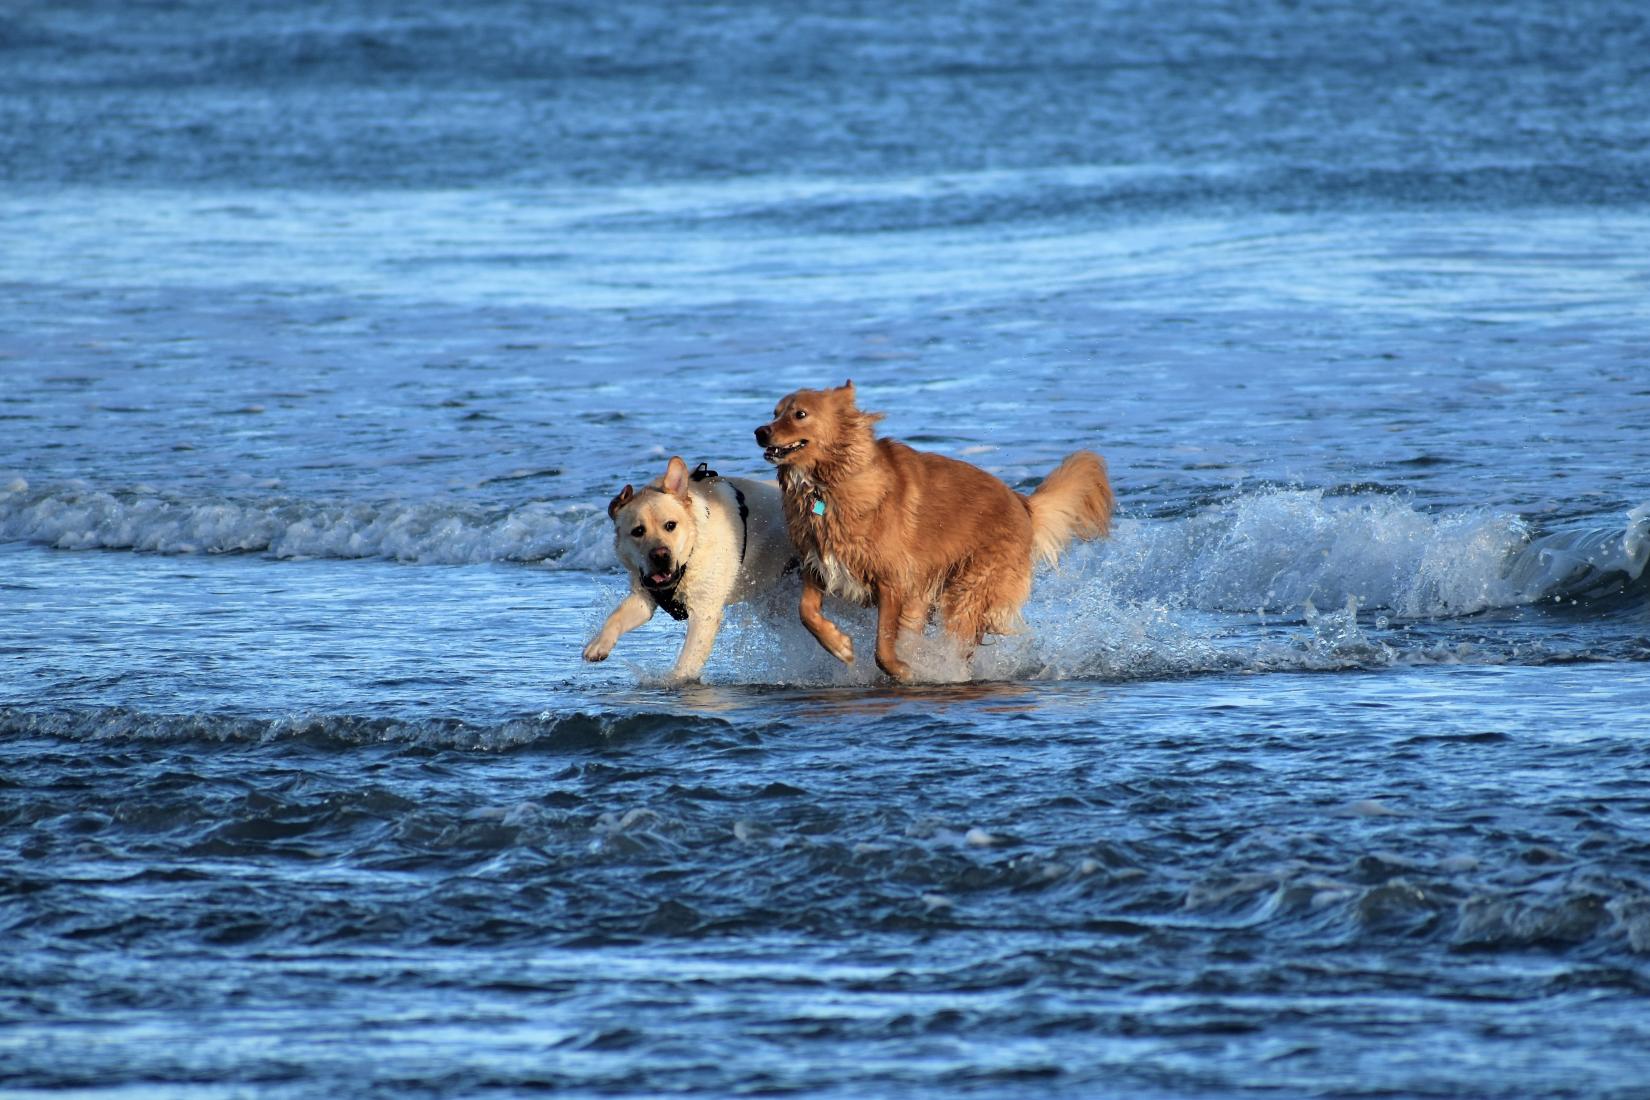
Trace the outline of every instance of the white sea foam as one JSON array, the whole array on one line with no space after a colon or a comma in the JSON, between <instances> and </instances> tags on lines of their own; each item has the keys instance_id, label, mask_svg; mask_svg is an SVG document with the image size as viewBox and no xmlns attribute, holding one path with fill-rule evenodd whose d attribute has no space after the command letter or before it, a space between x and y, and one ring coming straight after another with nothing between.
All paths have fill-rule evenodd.
<instances>
[{"instance_id":1,"label":"white sea foam","mask_svg":"<svg viewBox=\"0 0 1650 1100\"><path fill-rule=\"evenodd\" d=\"M1529 538L1525 523L1516 516L1468 511L1434 514L1388 496L1329 497L1320 491L1275 491L1246 495L1177 522L1122 521L1111 543L1075 550L1066 568L1093 578L1122 600L1151 599L1200 610L1285 613L1311 605L1340 607L1353 598L1364 608L1383 608L1407 617L1465 614L1519 602L1502 573L1509 559Z\"/></svg>"},{"instance_id":2,"label":"white sea foam","mask_svg":"<svg viewBox=\"0 0 1650 1100\"><path fill-rule=\"evenodd\" d=\"M611 523L599 509L528 503L509 509L486 509L459 503L360 503L282 499L181 499L146 490L114 492L71 486L34 491L20 478L0 492L0 539L39 542L62 549L125 549L168 554L256 552L279 558L382 558L427 564L460 564L499 561L540 562L557 568L600 569L613 567Z\"/></svg>"}]
</instances>

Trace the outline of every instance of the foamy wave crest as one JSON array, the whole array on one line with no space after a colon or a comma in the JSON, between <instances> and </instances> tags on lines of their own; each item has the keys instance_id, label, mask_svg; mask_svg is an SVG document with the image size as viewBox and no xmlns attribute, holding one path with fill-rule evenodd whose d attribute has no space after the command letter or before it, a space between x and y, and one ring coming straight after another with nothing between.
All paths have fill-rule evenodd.
<instances>
[{"instance_id":1,"label":"foamy wave crest","mask_svg":"<svg viewBox=\"0 0 1650 1100\"><path fill-rule=\"evenodd\" d=\"M1150 601L1181 609L1278 615L1349 604L1413 619L1461 616L1579 592L1617 590L1640 580L1650 557L1650 504L1634 510L1621 524L1532 536L1527 522L1515 515L1478 511L1428 513L1398 498L1379 496L1336 497L1320 491L1276 491L1243 496L1185 519L1168 522L1122 521L1110 543L1076 549L1066 565L1088 589L1097 588L1120 602Z\"/></svg>"},{"instance_id":2,"label":"foamy wave crest","mask_svg":"<svg viewBox=\"0 0 1650 1100\"><path fill-rule=\"evenodd\" d=\"M1398 499L1383 496L1331 497L1320 491L1277 491L1243 496L1185 519L1169 522L1123 522L1111 544L1074 553L1069 567L1096 580L1120 600L1153 600L1177 607L1226 612L1280 613L1308 606L1340 606L1354 598L1364 608L1384 608L1405 616L1459 615L1517 601L1502 577L1506 561L1528 540L1527 526L1516 516L1471 512L1428 514Z\"/></svg>"},{"instance_id":3,"label":"foamy wave crest","mask_svg":"<svg viewBox=\"0 0 1650 1100\"><path fill-rule=\"evenodd\" d=\"M33 490L21 478L0 489L0 539L39 542L62 549L125 549L166 554L265 553L278 558L381 558L429 564L460 564L495 561L535 562L568 569L615 569L611 547L612 529L604 513L595 508L559 508L537 501L509 509L486 509L451 503L350 503L273 498L252 500L177 498L142 490L110 492L78 486Z\"/></svg>"}]
</instances>

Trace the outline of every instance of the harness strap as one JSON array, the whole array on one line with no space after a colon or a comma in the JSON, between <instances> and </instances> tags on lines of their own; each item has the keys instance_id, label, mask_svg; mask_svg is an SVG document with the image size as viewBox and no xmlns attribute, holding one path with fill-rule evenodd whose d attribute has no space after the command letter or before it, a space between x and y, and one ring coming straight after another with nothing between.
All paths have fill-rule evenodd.
<instances>
[{"instance_id":1,"label":"harness strap","mask_svg":"<svg viewBox=\"0 0 1650 1100\"><path fill-rule=\"evenodd\" d=\"M674 620L681 621L687 619L689 615L688 611L682 602L674 586L663 594L644 587L644 590L654 602L656 606L671 615Z\"/></svg>"},{"instance_id":2,"label":"harness strap","mask_svg":"<svg viewBox=\"0 0 1650 1100\"><path fill-rule=\"evenodd\" d=\"M729 483L735 495L739 510L742 527L740 562L744 563L748 542L748 524L749 508L744 495L738 487ZM702 462L690 473L690 480L696 482L708 480L717 481L723 480L717 472L708 468L708 463Z\"/></svg>"},{"instance_id":3,"label":"harness strap","mask_svg":"<svg viewBox=\"0 0 1650 1100\"><path fill-rule=\"evenodd\" d=\"M748 523L749 509L743 493L738 487L729 485L734 490L741 520L742 530L740 561L743 565L748 541Z\"/></svg>"}]
</instances>

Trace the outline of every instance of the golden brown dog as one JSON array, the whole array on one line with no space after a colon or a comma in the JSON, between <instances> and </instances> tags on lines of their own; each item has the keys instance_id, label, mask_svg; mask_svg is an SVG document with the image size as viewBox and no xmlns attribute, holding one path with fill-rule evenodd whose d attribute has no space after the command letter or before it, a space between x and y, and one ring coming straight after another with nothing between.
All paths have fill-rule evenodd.
<instances>
[{"instance_id":1,"label":"golden brown dog","mask_svg":"<svg viewBox=\"0 0 1650 1100\"><path fill-rule=\"evenodd\" d=\"M882 415L859 410L852 381L834 390L800 390L779 401L772 422L755 429L766 459L778 465L785 519L792 540L805 565L800 618L823 647L846 664L854 660L851 640L820 612L826 592L877 607L876 661L895 680L909 681L912 671L894 652L900 629L920 631L936 607L948 632L971 654L986 633L1014 633L1020 626L1020 610L1029 596L1035 559L1053 563L1071 540L1103 537L1109 530L1113 496L1102 458L1086 450L1069 455L1028 498L974 465L875 436L873 426Z\"/></svg>"}]
</instances>

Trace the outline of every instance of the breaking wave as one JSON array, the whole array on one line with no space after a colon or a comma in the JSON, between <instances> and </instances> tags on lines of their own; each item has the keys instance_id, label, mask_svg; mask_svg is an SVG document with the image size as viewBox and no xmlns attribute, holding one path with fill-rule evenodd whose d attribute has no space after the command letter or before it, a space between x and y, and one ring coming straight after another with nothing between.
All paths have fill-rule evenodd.
<instances>
[{"instance_id":1,"label":"breaking wave","mask_svg":"<svg viewBox=\"0 0 1650 1100\"><path fill-rule=\"evenodd\" d=\"M166 554L262 553L280 559L332 558L339 559L379 558L422 564L468 564L495 561L539 563L559 568L598 569L612 564L611 527L601 509L530 502L503 510L451 503L349 503L274 498L258 500L185 499L143 490L109 491L75 486L35 490L19 478L0 490L0 540L22 540L68 550L111 549Z\"/></svg>"},{"instance_id":2,"label":"breaking wave","mask_svg":"<svg viewBox=\"0 0 1650 1100\"><path fill-rule=\"evenodd\" d=\"M1342 496L1327 490L1270 490L1245 494L1177 519L1120 520L1110 541L1073 548L1059 568L1040 575L1028 614L1074 624L1091 618L1126 619L1146 634L1162 623L1178 629L1189 612L1313 621L1321 612L1380 613L1396 621L1454 618L1491 610L1547 603L1604 604L1640 593L1650 556L1650 503L1624 517L1558 531L1538 532L1521 516L1484 510L1428 512L1399 497L1370 494ZM456 502L360 503L287 499L188 499L145 490L110 491L75 485L36 489L20 478L0 489L0 541L26 541L66 550L115 549L165 554L261 553L277 559L382 559L419 564L530 563L554 569L615 572L609 521L598 507L532 501L506 508L488 508Z\"/></svg>"},{"instance_id":3,"label":"breaking wave","mask_svg":"<svg viewBox=\"0 0 1650 1100\"><path fill-rule=\"evenodd\" d=\"M1641 505L1619 523L1534 535L1527 520L1503 513L1466 511L1432 514L1390 496L1335 497L1321 491L1275 491L1246 495L1177 522L1124 522L1109 545L1074 555L1074 569L1123 601L1149 600L1208 611L1280 614L1315 607L1341 607L1353 600L1361 610L1381 609L1401 618L1453 617L1559 598L1600 598L1641 582L1650 556L1650 504Z\"/></svg>"}]
</instances>

